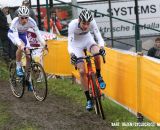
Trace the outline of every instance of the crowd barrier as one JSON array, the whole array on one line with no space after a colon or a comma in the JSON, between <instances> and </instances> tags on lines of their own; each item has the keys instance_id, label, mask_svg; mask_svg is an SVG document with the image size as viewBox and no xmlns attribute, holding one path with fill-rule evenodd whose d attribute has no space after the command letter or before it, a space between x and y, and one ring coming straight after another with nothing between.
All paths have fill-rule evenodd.
<instances>
[{"instance_id":1,"label":"crowd barrier","mask_svg":"<svg viewBox=\"0 0 160 130\"><path fill-rule=\"evenodd\" d=\"M105 94L119 103L135 112L139 112L140 113L152 121L160 124L160 75L159 77L160 71L160 61L153 58L150 58L146 56L141 56L131 52L106 48L107 53L106 60L106 64L102 64L102 74L107 85L107 87L104 91ZM67 39L62 41L48 41L49 50L49 54L45 57L44 62L45 69L47 73L65 76L70 76L76 72L74 68L70 63L69 55L67 49Z\"/></svg>"},{"instance_id":2,"label":"crowd barrier","mask_svg":"<svg viewBox=\"0 0 160 130\"><path fill-rule=\"evenodd\" d=\"M52 40L48 41L47 45L48 43L49 52L44 58L44 67L46 72L52 74L63 76L71 76L71 72L72 72L74 68L73 67L70 63L70 60L67 48L67 40L63 39L65 40Z\"/></svg>"}]
</instances>

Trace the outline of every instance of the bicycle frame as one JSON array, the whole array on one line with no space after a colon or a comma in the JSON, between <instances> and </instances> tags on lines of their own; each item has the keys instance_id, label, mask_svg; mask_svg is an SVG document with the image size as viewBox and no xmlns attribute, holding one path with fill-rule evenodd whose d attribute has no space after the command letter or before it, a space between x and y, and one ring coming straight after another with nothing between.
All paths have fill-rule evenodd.
<instances>
[{"instance_id":1,"label":"bicycle frame","mask_svg":"<svg viewBox=\"0 0 160 130\"><path fill-rule=\"evenodd\" d=\"M86 50L84 50L85 56L86 57L81 57L76 60L85 60L87 63L87 71L88 85L88 89L91 95L90 95L94 103L95 109L96 114L100 115L102 119L106 119L105 118L102 105L101 101L101 97L102 95L99 83L94 70L93 69L91 61L91 58L102 54L98 53L93 55L87 55ZM103 61L105 64L105 58L103 55Z\"/></svg>"},{"instance_id":2,"label":"bicycle frame","mask_svg":"<svg viewBox=\"0 0 160 130\"><path fill-rule=\"evenodd\" d=\"M89 85L92 84L91 87L92 91L92 96L95 97L96 97L94 88L93 83L91 76L93 73L95 76L95 73L92 67L91 58L91 56L87 56L86 58L87 66L87 72L88 82L88 89L91 89L89 88L90 86ZM97 80L97 77L96 79L96 83L99 90L100 90L100 85L99 84ZM103 95L101 93L101 92L102 91L100 91L100 95L99 96Z\"/></svg>"},{"instance_id":3,"label":"bicycle frame","mask_svg":"<svg viewBox=\"0 0 160 130\"><path fill-rule=\"evenodd\" d=\"M93 84L94 85L91 77L93 76L91 75L95 75L95 73L92 67L91 58L102 54L98 53L93 55L87 55L86 49L84 49L85 57L81 57L77 59L81 60L79 59L84 59L87 63L87 71L88 85L88 91L90 88L90 84L91 82L92 96L95 97L96 97L94 88ZM97 78L94 80L96 80L96 84L98 88L98 90L102 90L100 88L100 86L98 82ZM103 56L103 61L105 64L105 59ZM101 92L102 91L99 91L100 93L99 97L100 96L102 95Z\"/></svg>"},{"instance_id":4,"label":"bicycle frame","mask_svg":"<svg viewBox=\"0 0 160 130\"><path fill-rule=\"evenodd\" d=\"M30 59L30 64L29 62L28 70L32 65L34 62L35 64L35 61L32 55L34 50L41 49L45 49L42 47L31 47L33 48L29 48L30 52L29 54L24 53L26 54L24 55L29 55ZM26 49L26 48L25 47L25 49Z\"/></svg>"}]
</instances>

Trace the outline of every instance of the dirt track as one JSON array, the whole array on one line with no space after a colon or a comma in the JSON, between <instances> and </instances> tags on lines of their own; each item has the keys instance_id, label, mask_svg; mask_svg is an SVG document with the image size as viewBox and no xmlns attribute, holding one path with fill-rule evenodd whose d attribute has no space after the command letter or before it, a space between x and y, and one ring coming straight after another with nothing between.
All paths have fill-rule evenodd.
<instances>
[{"instance_id":1,"label":"dirt track","mask_svg":"<svg viewBox=\"0 0 160 130\"><path fill-rule=\"evenodd\" d=\"M43 102L36 101L35 97L34 97L32 92L25 91L25 92L24 96L20 99L13 96L10 89L9 84L5 81L0 81L0 103L3 104L7 105L8 107L6 111L8 112L10 117L9 122L4 126L0 127L0 129L5 130L9 130L20 129L23 127L30 126L38 129L39 130L109 130L113 128L107 126L109 125L104 121L91 112L88 112L79 104L72 103L70 99L62 97L55 95L54 96L49 94L46 100Z\"/></svg>"}]
</instances>

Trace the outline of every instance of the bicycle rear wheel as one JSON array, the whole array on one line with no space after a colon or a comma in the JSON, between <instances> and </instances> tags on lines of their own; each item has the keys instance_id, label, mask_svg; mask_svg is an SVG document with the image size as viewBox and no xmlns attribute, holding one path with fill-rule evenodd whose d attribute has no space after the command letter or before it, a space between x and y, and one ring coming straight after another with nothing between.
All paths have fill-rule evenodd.
<instances>
[{"instance_id":1,"label":"bicycle rear wheel","mask_svg":"<svg viewBox=\"0 0 160 130\"><path fill-rule=\"evenodd\" d=\"M91 74L92 84L94 89L94 93L95 97L93 97L95 106L95 110L96 114L101 115L99 116L103 119L105 119L104 113L101 101L101 96L100 91L97 85L96 80L95 74Z\"/></svg>"},{"instance_id":2,"label":"bicycle rear wheel","mask_svg":"<svg viewBox=\"0 0 160 130\"><path fill-rule=\"evenodd\" d=\"M13 95L19 98L21 98L23 96L25 87L24 86L24 76L20 77L19 78L16 74L16 62L14 61L12 61L9 66L9 79L10 85Z\"/></svg>"},{"instance_id":3,"label":"bicycle rear wheel","mask_svg":"<svg viewBox=\"0 0 160 130\"><path fill-rule=\"evenodd\" d=\"M46 73L45 72L41 64L40 64L36 62L34 63L32 63L31 72L31 79L33 87L33 92L37 100L42 101L46 99L47 95L48 88L47 83Z\"/></svg>"}]
</instances>

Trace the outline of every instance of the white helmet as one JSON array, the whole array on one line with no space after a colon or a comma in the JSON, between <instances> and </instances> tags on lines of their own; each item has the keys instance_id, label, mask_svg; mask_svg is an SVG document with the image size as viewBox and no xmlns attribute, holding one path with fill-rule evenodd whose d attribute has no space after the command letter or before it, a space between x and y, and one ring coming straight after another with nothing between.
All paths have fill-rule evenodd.
<instances>
[{"instance_id":1,"label":"white helmet","mask_svg":"<svg viewBox=\"0 0 160 130\"><path fill-rule=\"evenodd\" d=\"M29 9L25 6L20 6L18 9L18 16L29 16Z\"/></svg>"},{"instance_id":2,"label":"white helmet","mask_svg":"<svg viewBox=\"0 0 160 130\"><path fill-rule=\"evenodd\" d=\"M82 11L79 16L80 21L87 22L91 22L93 19L93 15L92 17L91 11L90 11L86 9L82 10Z\"/></svg>"}]
</instances>

